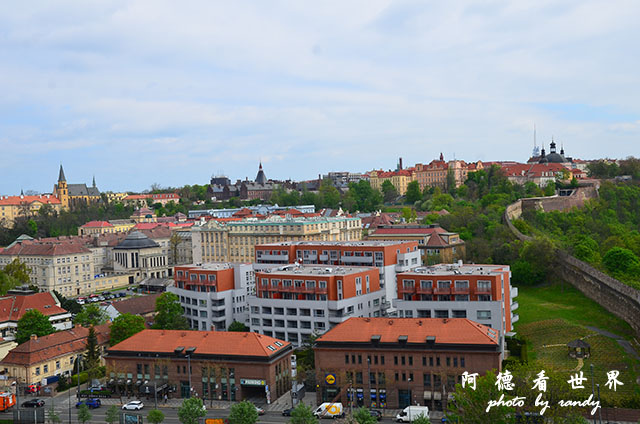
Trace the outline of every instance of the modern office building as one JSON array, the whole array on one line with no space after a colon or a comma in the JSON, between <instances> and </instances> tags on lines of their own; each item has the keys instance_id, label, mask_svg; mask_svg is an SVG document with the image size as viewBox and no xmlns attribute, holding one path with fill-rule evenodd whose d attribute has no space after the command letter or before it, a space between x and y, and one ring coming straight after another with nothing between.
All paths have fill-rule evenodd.
<instances>
[{"instance_id":1,"label":"modern office building","mask_svg":"<svg viewBox=\"0 0 640 424\"><path fill-rule=\"evenodd\" d=\"M234 320L241 322L248 325L249 321L248 295L255 293L255 284L253 268L251 264L234 263L204 263L206 264L176 266L175 271L175 285L166 290L179 296L186 317L192 329L225 331Z\"/></svg>"},{"instance_id":2,"label":"modern office building","mask_svg":"<svg viewBox=\"0 0 640 424\"><path fill-rule=\"evenodd\" d=\"M397 296L396 281L396 274L422 265L420 254L417 241L369 241L335 242L302 241L300 242L287 242L257 245L255 249L255 258L256 268L263 264L268 265L278 265L295 263L342 266L361 266L378 268L380 285L385 292L384 302L390 302L386 306L391 306L390 301Z\"/></svg>"},{"instance_id":3,"label":"modern office building","mask_svg":"<svg viewBox=\"0 0 640 424\"><path fill-rule=\"evenodd\" d=\"M312 334L321 334L352 316L367 317L381 316L384 311L384 292L380 287L378 270L372 267L314 266L295 264L256 272L256 297L249 297L251 331L286 340L295 345L300 345L308 340Z\"/></svg>"},{"instance_id":4,"label":"modern office building","mask_svg":"<svg viewBox=\"0 0 640 424\"><path fill-rule=\"evenodd\" d=\"M514 300L517 295L517 289L510 284L510 268L506 265L473 265L457 263L417 268L411 271L398 274L398 298L394 301L397 317L414 318L468 318L498 331L500 346L504 347L504 337L513 333L513 325L518 319L518 315L514 313L519 304Z\"/></svg>"}]
</instances>

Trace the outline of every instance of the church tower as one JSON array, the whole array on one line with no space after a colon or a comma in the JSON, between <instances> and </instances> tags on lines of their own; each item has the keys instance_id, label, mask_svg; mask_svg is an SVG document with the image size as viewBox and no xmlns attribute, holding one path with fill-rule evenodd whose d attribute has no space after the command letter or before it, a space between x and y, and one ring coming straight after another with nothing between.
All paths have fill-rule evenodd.
<instances>
[{"instance_id":1,"label":"church tower","mask_svg":"<svg viewBox=\"0 0 640 424\"><path fill-rule=\"evenodd\" d=\"M58 182L55 186L55 190L54 191L57 198L61 201L61 205L63 209L69 209L69 197L67 181L66 180L63 169L62 164L60 166Z\"/></svg>"}]
</instances>

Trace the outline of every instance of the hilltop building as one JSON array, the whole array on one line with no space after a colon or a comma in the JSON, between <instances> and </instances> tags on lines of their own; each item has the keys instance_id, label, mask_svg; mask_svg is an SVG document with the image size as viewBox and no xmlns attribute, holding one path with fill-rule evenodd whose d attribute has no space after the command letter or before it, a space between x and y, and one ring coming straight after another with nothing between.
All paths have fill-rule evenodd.
<instances>
[{"instance_id":1,"label":"hilltop building","mask_svg":"<svg viewBox=\"0 0 640 424\"><path fill-rule=\"evenodd\" d=\"M239 180L234 184L225 176L218 176L212 177L207 191L210 197L217 201L223 201L228 200L234 196L242 200L252 200L256 199L269 200L273 192L279 185L275 182L266 178L261 162L260 161L258 172L254 181L244 180Z\"/></svg>"},{"instance_id":2,"label":"hilltop building","mask_svg":"<svg viewBox=\"0 0 640 424\"><path fill-rule=\"evenodd\" d=\"M62 208L62 204L58 197L52 194L28 195L22 194L18 196L0 196L0 224L8 227L13 225L15 221L18 217L23 217L27 218L36 215L42 207L46 205L51 208L52 212L59 213Z\"/></svg>"},{"instance_id":3,"label":"hilltop building","mask_svg":"<svg viewBox=\"0 0 640 424\"><path fill-rule=\"evenodd\" d=\"M83 204L87 205L101 201L101 196L100 192L96 186L95 177L93 179L93 185L87 188L86 184L68 184L64 173L62 165L60 165L59 176L57 184L54 185L53 192L56 197L60 200L63 209L72 209L79 204Z\"/></svg>"}]
</instances>

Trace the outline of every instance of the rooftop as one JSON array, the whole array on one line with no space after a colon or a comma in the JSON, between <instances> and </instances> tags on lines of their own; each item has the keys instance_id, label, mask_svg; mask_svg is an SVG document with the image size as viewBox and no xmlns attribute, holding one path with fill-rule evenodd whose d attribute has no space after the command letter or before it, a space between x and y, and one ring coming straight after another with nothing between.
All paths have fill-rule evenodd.
<instances>
[{"instance_id":1,"label":"rooftop","mask_svg":"<svg viewBox=\"0 0 640 424\"><path fill-rule=\"evenodd\" d=\"M402 273L402 275L472 275L499 275L501 272L508 271L508 265L488 265L466 264L454 263L456 264L441 264L430 266L419 267Z\"/></svg>"},{"instance_id":2,"label":"rooftop","mask_svg":"<svg viewBox=\"0 0 640 424\"><path fill-rule=\"evenodd\" d=\"M320 266L316 265L304 265L293 264L275 268L265 269L258 272L263 273L268 273L282 275L300 276L319 275L342 275L357 274L371 270L371 267L359 267L337 266L324 265Z\"/></svg>"},{"instance_id":3,"label":"rooftop","mask_svg":"<svg viewBox=\"0 0 640 424\"><path fill-rule=\"evenodd\" d=\"M498 333L494 330L465 318L442 319L432 318L350 318L335 327L317 339L317 343L328 342L344 342L371 343L374 339L382 343L399 343L401 338L409 344L425 344L429 339L435 344L498 345Z\"/></svg>"},{"instance_id":4,"label":"rooftop","mask_svg":"<svg viewBox=\"0 0 640 424\"><path fill-rule=\"evenodd\" d=\"M271 246L307 246L311 247L316 246L342 246L357 247L392 246L409 243L416 243L413 241L387 241L367 240L362 241L302 241L284 242L261 244L258 245L266 247Z\"/></svg>"},{"instance_id":5,"label":"rooftop","mask_svg":"<svg viewBox=\"0 0 640 424\"><path fill-rule=\"evenodd\" d=\"M50 292L37 293L21 295L11 295L0 298L0 322L11 321L18 321L28 310L35 309L47 316L57 315L67 313L67 311L60 307L53 296Z\"/></svg>"},{"instance_id":6,"label":"rooftop","mask_svg":"<svg viewBox=\"0 0 640 424\"><path fill-rule=\"evenodd\" d=\"M221 355L267 357L277 354L290 346L291 343L256 333L244 332L200 331L168 330L159 330L147 329L134 335L109 349L108 354L116 352L141 352L174 354L178 348L187 349L195 346L195 355Z\"/></svg>"},{"instance_id":7,"label":"rooftop","mask_svg":"<svg viewBox=\"0 0 640 424\"><path fill-rule=\"evenodd\" d=\"M138 296L118 301L113 302L112 305L120 314L128 313L136 315L142 315L154 312L156 304L156 299L162 294L154 294L142 296Z\"/></svg>"},{"instance_id":8,"label":"rooftop","mask_svg":"<svg viewBox=\"0 0 640 424\"><path fill-rule=\"evenodd\" d=\"M210 263L195 264L181 265L177 265L176 268L180 268L182 269L186 268L191 269L195 269L201 271L216 271L228 269L232 269L234 267L229 263L218 263L208 262Z\"/></svg>"}]
</instances>

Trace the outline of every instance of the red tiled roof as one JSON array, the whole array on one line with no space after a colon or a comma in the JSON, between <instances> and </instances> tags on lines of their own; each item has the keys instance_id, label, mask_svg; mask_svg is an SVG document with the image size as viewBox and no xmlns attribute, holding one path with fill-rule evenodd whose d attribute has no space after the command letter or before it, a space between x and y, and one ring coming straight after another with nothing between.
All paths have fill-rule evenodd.
<instances>
[{"instance_id":1,"label":"red tiled roof","mask_svg":"<svg viewBox=\"0 0 640 424\"><path fill-rule=\"evenodd\" d=\"M47 292L42 292L26 295L11 295L0 298L0 322L13 321L18 321L29 309L35 309L47 316L57 315L66 313L67 311L57 305L51 293Z\"/></svg>"},{"instance_id":2,"label":"red tiled roof","mask_svg":"<svg viewBox=\"0 0 640 424\"><path fill-rule=\"evenodd\" d=\"M170 200L176 199L180 200L180 196L176 193L155 193L157 194L153 194L150 196L154 199L172 199Z\"/></svg>"},{"instance_id":3,"label":"red tiled roof","mask_svg":"<svg viewBox=\"0 0 640 424\"><path fill-rule=\"evenodd\" d=\"M24 241L11 246L11 247L0 250L0 255L29 255L50 256L65 255L77 253L91 253L91 251L82 244L75 242L58 242Z\"/></svg>"},{"instance_id":4,"label":"red tiled roof","mask_svg":"<svg viewBox=\"0 0 640 424\"><path fill-rule=\"evenodd\" d=\"M408 336L407 343L425 343L427 336L435 336L435 344L455 344L498 345L498 333L485 326L464 318L443 319L431 318L350 318L335 327L316 340L320 342L356 342L365 343L371 341L371 336L381 335L380 343L398 343L398 336Z\"/></svg>"},{"instance_id":5,"label":"red tiled roof","mask_svg":"<svg viewBox=\"0 0 640 424\"><path fill-rule=\"evenodd\" d=\"M86 346L86 339L89 332L88 328L80 327L76 327L72 329L61 331L45 336L39 337L34 340L29 340L12 349L4 359L0 363L4 365L10 364L25 365L30 365L44 362L72 352L81 352L85 350ZM109 323L94 327L95 328L99 346L107 343L109 337Z\"/></svg>"},{"instance_id":6,"label":"red tiled roof","mask_svg":"<svg viewBox=\"0 0 640 424\"><path fill-rule=\"evenodd\" d=\"M408 235L423 234L427 235L432 234L443 233L447 233L447 231L440 227L421 227L417 228L377 228L373 234L403 234Z\"/></svg>"},{"instance_id":7,"label":"red tiled roof","mask_svg":"<svg viewBox=\"0 0 640 424\"><path fill-rule=\"evenodd\" d=\"M148 329L134 335L109 349L109 352L118 351L150 352L157 353L173 353L177 347L196 347L196 354L217 355L259 356L268 357L280 352L291 343L256 333L244 332L200 331L166 330L158 330ZM270 345L274 350L268 349ZM278 346L276 342L283 346Z\"/></svg>"},{"instance_id":8,"label":"red tiled roof","mask_svg":"<svg viewBox=\"0 0 640 424\"><path fill-rule=\"evenodd\" d=\"M106 221L90 221L80 227L82 228L99 228L108 227L112 227L114 226L110 223Z\"/></svg>"},{"instance_id":9,"label":"red tiled roof","mask_svg":"<svg viewBox=\"0 0 640 424\"><path fill-rule=\"evenodd\" d=\"M439 235L438 233L435 233L430 236L428 241L426 245L428 247L435 247L446 246L447 244Z\"/></svg>"},{"instance_id":10,"label":"red tiled roof","mask_svg":"<svg viewBox=\"0 0 640 424\"><path fill-rule=\"evenodd\" d=\"M30 204L35 202L39 202L45 204L61 204L59 199L53 195L45 195L27 196L21 195L23 196L0 196L0 205L5 206L11 206L23 204Z\"/></svg>"},{"instance_id":11,"label":"red tiled roof","mask_svg":"<svg viewBox=\"0 0 640 424\"><path fill-rule=\"evenodd\" d=\"M161 294L155 294L143 296L139 296L115 302L111 304L120 314L128 313L136 315L143 315L154 312L156 300Z\"/></svg>"}]
</instances>

